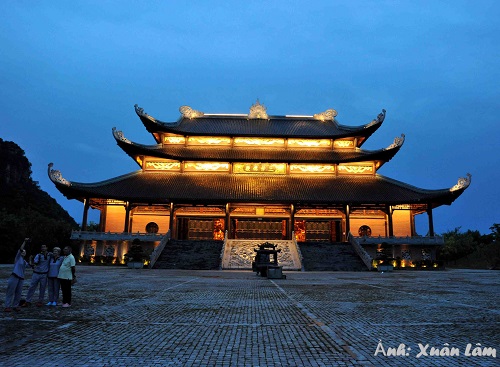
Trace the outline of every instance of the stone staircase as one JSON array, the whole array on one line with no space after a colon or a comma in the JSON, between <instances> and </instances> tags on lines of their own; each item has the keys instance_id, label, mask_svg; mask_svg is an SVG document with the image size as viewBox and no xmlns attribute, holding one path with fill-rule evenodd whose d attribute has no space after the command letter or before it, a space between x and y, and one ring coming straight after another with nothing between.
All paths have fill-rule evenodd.
<instances>
[{"instance_id":1,"label":"stone staircase","mask_svg":"<svg viewBox=\"0 0 500 367\"><path fill-rule=\"evenodd\" d=\"M278 255L278 263L285 270L326 271L364 271L368 270L350 243L308 242L296 244L294 241L274 240L227 240L225 247L223 241L197 240L169 240L153 268L158 269L180 269L203 270L231 269L251 270L251 264L255 255L254 249L264 242L269 242L276 245L281 251Z\"/></svg>"},{"instance_id":2,"label":"stone staircase","mask_svg":"<svg viewBox=\"0 0 500 367\"><path fill-rule=\"evenodd\" d=\"M347 242L338 243L322 242L304 242L298 244L302 255L303 266L305 271L368 271L366 266L357 254L351 244Z\"/></svg>"},{"instance_id":3,"label":"stone staircase","mask_svg":"<svg viewBox=\"0 0 500 367\"><path fill-rule=\"evenodd\" d=\"M283 266L284 270L302 270L301 257L299 251L299 249L294 241L280 240L227 240L222 259L222 270L233 269L251 270L255 254L254 249L264 242L269 242L278 246L276 247L282 251L278 254L278 265Z\"/></svg>"},{"instance_id":4,"label":"stone staircase","mask_svg":"<svg viewBox=\"0 0 500 367\"><path fill-rule=\"evenodd\" d=\"M169 240L161 254L153 267L155 269L180 269L203 270L216 270L220 269L220 257L223 245L223 241L198 240Z\"/></svg>"}]
</instances>

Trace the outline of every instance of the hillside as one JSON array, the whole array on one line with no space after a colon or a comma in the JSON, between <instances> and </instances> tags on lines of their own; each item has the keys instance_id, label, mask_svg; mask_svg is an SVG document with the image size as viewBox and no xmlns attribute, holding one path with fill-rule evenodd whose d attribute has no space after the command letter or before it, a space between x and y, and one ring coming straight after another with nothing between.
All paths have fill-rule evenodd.
<instances>
[{"instance_id":1,"label":"hillside","mask_svg":"<svg viewBox=\"0 0 500 367\"><path fill-rule=\"evenodd\" d=\"M57 245L62 246L68 244L71 230L78 227L77 223L57 202L39 187L37 182L33 181L31 175L31 165L24 152L16 143L0 139L0 247L4 255L0 262L5 263L12 262L18 247L26 236L32 238L31 248L27 249L29 253L37 250L42 243L46 244L51 248Z\"/></svg>"}]
</instances>

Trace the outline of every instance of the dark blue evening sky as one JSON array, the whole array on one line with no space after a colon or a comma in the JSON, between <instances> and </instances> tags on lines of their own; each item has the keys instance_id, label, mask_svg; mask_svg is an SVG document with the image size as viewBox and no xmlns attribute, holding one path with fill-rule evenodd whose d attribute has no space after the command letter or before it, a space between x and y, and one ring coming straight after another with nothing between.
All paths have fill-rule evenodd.
<instances>
[{"instance_id":1,"label":"dark blue evening sky","mask_svg":"<svg viewBox=\"0 0 500 367\"><path fill-rule=\"evenodd\" d=\"M499 223L500 141L500 1L440 1L80 1L5 1L0 26L0 97L2 108L0 138L18 143L32 163L33 178L80 223L84 204L68 200L57 191L47 176L47 164L51 162L70 181L97 182L137 170L138 166L115 143L111 130L114 126L130 140L145 144L155 144L132 109L135 102L159 120L174 121L179 117L178 107L185 104L208 113L246 113L258 97L272 115L297 114L311 115L333 107L341 124L355 126L369 123L384 107L387 111L386 121L362 148L372 150L386 147L403 132L407 138L400 152L378 173L426 189L450 188L470 171L473 184L451 205L434 210L434 224L437 234L459 227L488 233L492 223ZM417 232L427 233L427 216L422 214L417 222ZM98 221L97 212L92 212L89 220Z\"/></svg>"}]
</instances>

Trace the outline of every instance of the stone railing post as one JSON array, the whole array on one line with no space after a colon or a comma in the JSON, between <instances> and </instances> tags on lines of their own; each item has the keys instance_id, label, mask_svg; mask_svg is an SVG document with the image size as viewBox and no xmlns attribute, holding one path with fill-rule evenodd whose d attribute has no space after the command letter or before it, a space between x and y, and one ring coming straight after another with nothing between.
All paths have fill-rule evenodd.
<instances>
[{"instance_id":1,"label":"stone railing post","mask_svg":"<svg viewBox=\"0 0 500 367\"><path fill-rule=\"evenodd\" d=\"M170 228L163 238L160 242L158 246L155 248L150 256L150 260L149 269L152 269L154 265L163 251L166 245L170 239L171 235Z\"/></svg>"},{"instance_id":2,"label":"stone railing post","mask_svg":"<svg viewBox=\"0 0 500 367\"><path fill-rule=\"evenodd\" d=\"M358 255L364 263L367 266L368 270L372 270L372 260L371 256L367 253L352 234L350 231L348 234L348 240L351 244Z\"/></svg>"}]
</instances>

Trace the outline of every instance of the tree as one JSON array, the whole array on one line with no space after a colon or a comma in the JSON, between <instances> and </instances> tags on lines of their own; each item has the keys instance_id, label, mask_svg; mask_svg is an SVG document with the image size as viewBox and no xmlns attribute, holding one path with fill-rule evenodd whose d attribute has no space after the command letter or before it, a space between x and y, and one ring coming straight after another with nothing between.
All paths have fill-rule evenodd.
<instances>
[{"instance_id":1,"label":"tree","mask_svg":"<svg viewBox=\"0 0 500 367\"><path fill-rule=\"evenodd\" d=\"M493 242L497 242L500 237L500 224L494 223L489 229L492 231L491 236L492 236L492 240Z\"/></svg>"},{"instance_id":2,"label":"tree","mask_svg":"<svg viewBox=\"0 0 500 367\"><path fill-rule=\"evenodd\" d=\"M0 140L0 244L3 254L1 262L12 262L18 249L24 238L29 237L32 241L27 251L32 252L37 251L42 243L50 247L57 246L62 247L69 244L71 229L77 229L77 224L71 216L49 195L40 189L37 182L33 181L31 177L31 164L25 156L24 152L16 143Z\"/></svg>"},{"instance_id":3,"label":"tree","mask_svg":"<svg viewBox=\"0 0 500 367\"><path fill-rule=\"evenodd\" d=\"M500 266L500 248L497 242L500 228L500 224L494 224L490 229L493 233L482 235L477 231L468 230L465 232L461 232L459 227L447 232L443 234L445 244L440 250L439 257L448 262L452 261L456 265L467 268L488 269L498 269Z\"/></svg>"},{"instance_id":4,"label":"tree","mask_svg":"<svg viewBox=\"0 0 500 367\"><path fill-rule=\"evenodd\" d=\"M479 231L473 231L469 230L464 233L460 232L460 227L458 227L453 230L447 232L443 234L445 244L444 245L440 252L440 258L446 261L451 261L456 260L467 255L471 253L478 247L481 242L480 238L481 238Z\"/></svg>"}]
</instances>

